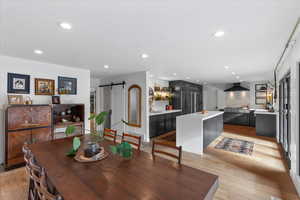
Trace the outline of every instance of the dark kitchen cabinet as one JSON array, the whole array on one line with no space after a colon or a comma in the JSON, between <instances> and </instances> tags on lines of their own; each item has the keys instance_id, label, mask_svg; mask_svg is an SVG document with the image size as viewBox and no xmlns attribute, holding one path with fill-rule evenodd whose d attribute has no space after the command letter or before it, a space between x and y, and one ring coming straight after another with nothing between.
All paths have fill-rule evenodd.
<instances>
[{"instance_id":1,"label":"dark kitchen cabinet","mask_svg":"<svg viewBox=\"0 0 300 200\"><path fill-rule=\"evenodd\" d=\"M159 136L165 133L176 130L176 117L180 115L182 113L180 112L177 112L173 113L169 113L156 115L150 116L150 138Z\"/></svg>"},{"instance_id":2,"label":"dark kitchen cabinet","mask_svg":"<svg viewBox=\"0 0 300 200\"><path fill-rule=\"evenodd\" d=\"M172 106L173 104L174 109L180 109L182 110L182 114L187 114L200 111L203 110L203 92L202 85L191 83L184 81L181 80L177 81L170 81L169 84L172 89L173 97Z\"/></svg>"}]
</instances>

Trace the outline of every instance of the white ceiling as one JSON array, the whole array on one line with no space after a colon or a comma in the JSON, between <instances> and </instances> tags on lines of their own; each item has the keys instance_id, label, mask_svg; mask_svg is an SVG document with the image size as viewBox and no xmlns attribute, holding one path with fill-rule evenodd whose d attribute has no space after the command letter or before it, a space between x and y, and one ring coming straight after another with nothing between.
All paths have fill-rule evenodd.
<instances>
[{"instance_id":1,"label":"white ceiling","mask_svg":"<svg viewBox=\"0 0 300 200\"><path fill-rule=\"evenodd\" d=\"M139 71L148 70L157 78L178 79L189 77L191 81L198 80L209 82L236 82L236 78L230 72L235 71L243 80L248 81L268 79L272 78L272 71L295 23L300 14L300 0L294 0L181 0L53 0L0 0L0 54L83 68L90 68L94 77L106 77ZM72 23L73 27L72 31L63 31L57 26L60 21L66 21ZM224 30L225 36L221 38L216 38L212 35L218 30ZM44 51L44 55L37 55L33 53L33 49L40 49ZM142 53L147 53L150 57L146 59L140 58ZM111 69L104 69L103 65L109 65ZM224 69L225 65L231 66L229 70ZM171 74L177 73L176 78Z\"/></svg>"}]
</instances>

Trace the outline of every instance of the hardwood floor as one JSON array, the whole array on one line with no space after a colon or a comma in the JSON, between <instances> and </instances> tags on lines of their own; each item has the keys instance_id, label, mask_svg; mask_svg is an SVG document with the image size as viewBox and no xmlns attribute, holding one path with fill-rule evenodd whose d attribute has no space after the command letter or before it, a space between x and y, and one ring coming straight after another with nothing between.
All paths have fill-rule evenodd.
<instances>
[{"instance_id":1,"label":"hardwood floor","mask_svg":"<svg viewBox=\"0 0 300 200\"><path fill-rule=\"evenodd\" d=\"M285 200L299 200L295 189L289 176L287 167L282 157L280 147L273 139L255 136L255 129L241 126L225 126L223 134L205 149L205 154L201 156L185 152L183 152L183 164L212 173L220 176L220 186L215 196L214 200L270 200L271 196ZM0 200L26 200L27 179L23 168L0 174ZM219 149L213 147L224 137L228 137L241 139L254 142L254 150L251 156L226 151ZM149 152L151 149L151 144L145 144L142 149Z\"/></svg>"}]
</instances>

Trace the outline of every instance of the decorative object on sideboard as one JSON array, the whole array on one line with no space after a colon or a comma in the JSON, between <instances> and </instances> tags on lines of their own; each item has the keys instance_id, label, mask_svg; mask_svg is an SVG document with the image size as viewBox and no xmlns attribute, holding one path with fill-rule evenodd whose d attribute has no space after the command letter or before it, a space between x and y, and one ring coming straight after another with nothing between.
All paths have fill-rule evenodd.
<instances>
[{"instance_id":1,"label":"decorative object on sideboard","mask_svg":"<svg viewBox=\"0 0 300 200\"><path fill-rule=\"evenodd\" d=\"M52 96L52 104L60 104L60 96Z\"/></svg>"},{"instance_id":2,"label":"decorative object on sideboard","mask_svg":"<svg viewBox=\"0 0 300 200\"><path fill-rule=\"evenodd\" d=\"M28 75L18 74L12 73L8 73L7 86L7 93L25 94L29 94L30 92L30 76Z\"/></svg>"},{"instance_id":3,"label":"decorative object on sideboard","mask_svg":"<svg viewBox=\"0 0 300 200\"><path fill-rule=\"evenodd\" d=\"M55 93L55 81L50 79L46 79L36 78L35 81L35 95L46 95L53 96Z\"/></svg>"},{"instance_id":4,"label":"decorative object on sideboard","mask_svg":"<svg viewBox=\"0 0 300 200\"><path fill-rule=\"evenodd\" d=\"M59 94L70 95L76 95L77 93L77 80L76 78L64 77L60 77L59 75L58 80L58 92Z\"/></svg>"},{"instance_id":5,"label":"decorative object on sideboard","mask_svg":"<svg viewBox=\"0 0 300 200\"><path fill-rule=\"evenodd\" d=\"M21 95L8 95L8 104L11 105L17 105L24 104L23 96Z\"/></svg>"},{"instance_id":6,"label":"decorative object on sideboard","mask_svg":"<svg viewBox=\"0 0 300 200\"><path fill-rule=\"evenodd\" d=\"M28 105L32 105L33 103L33 101L31 97L30 96L26 96L24 103L24 104Z\"/></svg>"}]
</instances>

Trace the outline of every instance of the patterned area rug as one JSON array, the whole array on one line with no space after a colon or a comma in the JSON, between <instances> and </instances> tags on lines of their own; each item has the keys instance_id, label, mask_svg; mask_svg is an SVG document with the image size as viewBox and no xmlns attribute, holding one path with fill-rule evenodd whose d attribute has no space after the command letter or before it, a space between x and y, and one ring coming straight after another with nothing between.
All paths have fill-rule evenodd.
<instances>
[{"instance_id":1,"label":"patterned area rug","mask_svg":"<svg viewBox=\"0 0 300 200\"><path fill-rule=\"evenodd\" d=\"M217 149L222 149L224 150L233 152L238 153L249 155L252 155L254 144L255 143L243 140L230 138L227 137L225 137L214 147Z\"/></svg>"}]
</instances>

